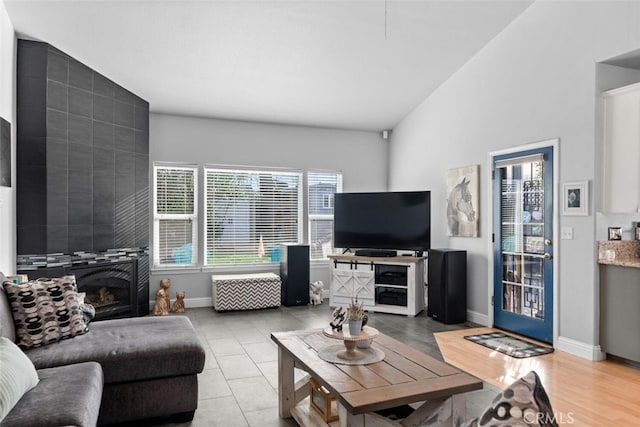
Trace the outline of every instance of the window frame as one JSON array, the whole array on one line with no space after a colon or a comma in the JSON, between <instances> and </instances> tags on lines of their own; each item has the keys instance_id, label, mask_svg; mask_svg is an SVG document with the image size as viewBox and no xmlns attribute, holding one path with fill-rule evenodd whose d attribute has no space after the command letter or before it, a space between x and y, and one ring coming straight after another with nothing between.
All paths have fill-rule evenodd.
<instances>
[{"instance_id":1,"label":"window frame","mask_svg":"<svg viewBox=\"0 0 640 427\"><path fill-rule=\"evenodd\" d=\"M199 266L198 252L199 203L198 205L199 193L199 169L198 165L179 163L154 162L153 167L153 269L187 269ZM186 170L193 171L193 214L164 214L158 213L158 171L163 169L178 170ZM160 259L160 220L191 220L192 232L192 263L162 263Z\"/></svg>"},{"instance_id":2,"label":"window frame","mask_svg":"<svg viewBox=\"0 0 640 427\"><path fill-rule=\"evenodd\" d=\"M305 212L307 219L306 223L307 225L306 241L310 246L313 244L311 235L312 231L312 221L317 220L333 220L335 215L335 211L330 214L311 214L310 204L311 200L310 193L310 182L309 177L313 174L323 174L327 175L332 174L336 176L336 193L340 193L343 192L343 175L342 171L336 170L331 170L311 169L306 171L305 176L306 186L305 184L306 198L306 208ZM323 209L330 209L334 210L335 206L335 195L329 199L331 202L329 207L325 207L325 200L323 195L322 205ZM322 258L310 258L310 262L326 262L328 259L324 253ZM332 239L331 253L335 252Z\"/></svg>"}]
</instances>

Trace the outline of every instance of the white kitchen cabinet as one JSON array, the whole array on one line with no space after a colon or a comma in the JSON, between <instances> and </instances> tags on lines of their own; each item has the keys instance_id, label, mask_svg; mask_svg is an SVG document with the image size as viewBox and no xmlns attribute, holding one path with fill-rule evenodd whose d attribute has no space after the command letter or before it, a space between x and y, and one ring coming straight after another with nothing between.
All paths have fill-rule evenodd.
<instances>
[{"instance_id":1,"label":"white kitchen cabinet","mask_svg":"<svg viewBox=\"0 0 640 427\"><path fill-rule=\"evenodd\" d=\"M640 83L607 91L603 94L604 108L604 147L603 170L603 212L640 212Z\"/></svg>"}]
</instances>

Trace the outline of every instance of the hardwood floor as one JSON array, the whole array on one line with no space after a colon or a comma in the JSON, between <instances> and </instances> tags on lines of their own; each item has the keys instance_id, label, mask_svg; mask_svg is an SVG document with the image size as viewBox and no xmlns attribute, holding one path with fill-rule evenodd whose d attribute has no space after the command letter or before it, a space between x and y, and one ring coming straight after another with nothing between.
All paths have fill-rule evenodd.
<instances>
[{"instance_id":1,"label":"hardwood floor","mask_svg":"<svg viewBox=\"0 0 640 427\"><path fill-rule=\"evenodd\" d=\"M556 419L559 425L618 427L640 425L640 370L609 361L594 362L557 350L551 354L522 359L516 359L464 339L465 335L493 332L497 330L490 328L477 328L434 333L439 348L445 361L501 389L505 388L517 379L534 369L538 374L550 398Z\"/></svg>"}]
</instances>

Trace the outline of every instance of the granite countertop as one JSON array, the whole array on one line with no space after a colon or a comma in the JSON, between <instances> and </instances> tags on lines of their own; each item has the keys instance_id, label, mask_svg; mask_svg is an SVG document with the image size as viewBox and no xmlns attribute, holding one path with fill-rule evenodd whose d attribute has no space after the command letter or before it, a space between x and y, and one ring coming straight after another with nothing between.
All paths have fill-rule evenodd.
<instances>
[{"instance_id":1,"label":"granite countertop","mask_svg":"<svg viewBox=\"0 0 640 427\"><path fill-rule=\"evenodd\" d=\"M619 266L636 268L640 268L640 240L621 240L619 241L598 241L598 264Z\"/></svg>"}]
</instances>

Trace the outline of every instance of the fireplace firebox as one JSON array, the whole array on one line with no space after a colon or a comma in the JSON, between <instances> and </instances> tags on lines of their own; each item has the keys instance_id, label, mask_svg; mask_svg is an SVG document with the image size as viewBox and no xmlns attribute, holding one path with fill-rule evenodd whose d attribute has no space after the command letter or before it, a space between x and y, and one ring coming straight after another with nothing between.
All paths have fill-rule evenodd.
<instances>
[{"instance_id":1,"label":"fireplace firebox","mask_svg":"<svg viewBox=\"0 0 640 427\"><path fill-rule=\"evenodd\" d=\"M85 302L94 306L96 313L95 321L107 318L129 317L136 314L138 305L137 296L137 283L136 260L131 261L98 263L80 267L72 267L68 272L75 275L78 292L85 292Z\"/></svg>"}]
</instances>

